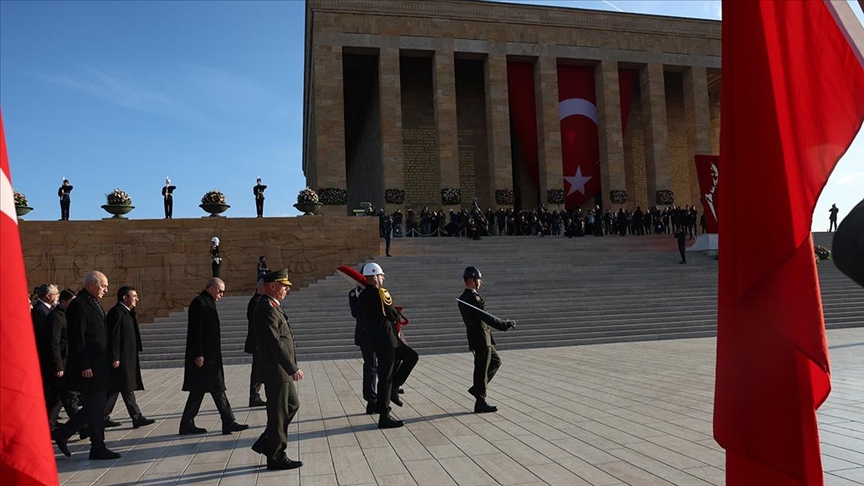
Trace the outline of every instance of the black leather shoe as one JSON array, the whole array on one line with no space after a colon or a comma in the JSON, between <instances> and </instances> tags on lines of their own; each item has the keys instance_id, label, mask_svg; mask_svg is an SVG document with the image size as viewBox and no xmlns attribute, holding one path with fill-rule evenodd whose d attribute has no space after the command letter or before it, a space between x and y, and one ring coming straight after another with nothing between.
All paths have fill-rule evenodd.
<instances>
[{"instance_id":1,"label":"black leather shoe","mask_svg":"<svg viewBox=\"0 0 864 486\"><path fill-rule=\"evenodd\" d=\"M143 416L142 415L139 419L135 420L133 420L133 428L137 428L155 423L155 419L147 418Z\"/></svg>"},{"instance_id":2,"label":"black leather shoe","mask_svg":"<svg viewBox=\"0 0 864 486\"><path fill-rule=\"evenodd\" d=\"M265 407L266 405L266 401L262 400L260 397L256 399L250 399L248 407Z\"/></svg>"},{"instance_id":3,"label":"black leather shoe","mask_svg":"<svg viewBox=\"0 0 864 486\"><path fill-rule=\"evenodd\" d=\"M370 401L368 402L367 403L366 410L366 414L372 415L376 413L378 413L378 406L376 401Z\"/></svg>"},{"instance_id":4,"label":"black leather shoe","mask_svg":"<svg viewBox=\"0 0 864 486\"><path fill-rule=\"evenodd\" d=\"M282 460L278 461L273 461L268 459L267 464L267 470L286 470L295 469L303 466L302 461L297 461L291 460L286 457Z\"/></svg>"},{"instance_id":5,"label":"black leather shoe","mask_svg":"<svg viewBox=\"0 0 864 486\"><path fill-rule=\"evenodd\" d=\"M198 427L194 425L179 428L179 435L184 435L203 434L208 433L206 429Z\"/></svg>"},{"instance_id":6,"label":"black leather shoe","mask_svg":"<svg viewBox=\"0 0 864 486\"><path fill-rule=\"evenodd\" d=\"M110 450L106 448L101 448L97 449L91 449L89 455L89 459L94 460L111 460L120 458L121 454Z\"/></svg>"},{"instance_id":7,"label":"black leather shoe","mask_svg":"<svg viewBox=\"0 0 864 486\"><path fill-rule=\"evenodd\" d=\"M474 413L486 413L497 412L497 407L490 405L483 400L478 400L475 402Z\"/></svg>"},{"instance_id":8,"label":"black leather shoe","mask_svg":"<svg viewBox=\"0 0 864 486\"><path fill-rule=\"evenodd\" d=\"M111 428L120 426L123 424L120 422L109 419L105 420L104 425L107 428Z\"/></svg>"},{"instance_id":9,"label":"black leather shoe","mask_svg":"<svg viewBox=\"0 0 864 486\"><path fill-rule=\"evenodd\" d=\"M235 422L225 425L223 425L222 432L223 435L228 435L234 432L239 432L245 430L249 428L249 424L242 424Z\"/></svg>"},{"instance_id":10,"label":"black leather shoe","mask_svg":"<svg viewBox=\"0 0 864 486\"><path fill-rule=\"evenodd\" d=\"M395 404L397 406L402 407L404 404L398 394L393 394L391 397L391 403Z\"/></svg>"},{"instance_id":11,"label":"black leather shoe","mask_svg":"<svg viewBox=\"0 0 864 486\"><path fill-rule=\"evenodd\" d=\"M405 393L403 388L401 386L398 390L399 395L400 394L404 394Z\"/></svg>"},{"instance_id":12,"label":"black leather shoe","mask_svg":"<svg viewBox=\"0 0 864 486\"><path fill-rule=\"evenodd\" d=\"M383 416L379 418L378 427L379 429L398 428L404 426L404 422L400 420L393 419L388 416Z\"/></svg>"},{"instance_id":13,"label":"black leather shoe","mask_svg":"<svg viewBox=\"0 0 864 486\"><path fill-rule=\"evenodd\" d=\"M67 443L68 439L64 437L61 437L58 433L53 433L52 436L59 450L67 457L71 457L71 453L68 447Z\"/></svg>"}]
</instances>

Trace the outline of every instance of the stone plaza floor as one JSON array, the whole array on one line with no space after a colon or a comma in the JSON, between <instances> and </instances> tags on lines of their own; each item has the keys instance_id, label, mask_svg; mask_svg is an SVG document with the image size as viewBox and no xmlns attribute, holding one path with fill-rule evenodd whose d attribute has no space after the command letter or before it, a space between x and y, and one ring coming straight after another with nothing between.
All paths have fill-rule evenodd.
<instances>
[{"instance_id":1,"label":"stone plaza floor","mask_svg":"<svg viewBox=\"0 0 864 486\"><path fill-rule=\"evenodd\" d=\"M407 423L403 429L378 430L375 416L365 415L361 393L361 359L300 362L307 376L298 386L302 406L289 431L289 458L302 460L306 465L294 471L266 471L262 457L249 449L267 422L264 408L248 409L249 364L225 367L229 398L238 420L252 426L246 431L225 436L209 394L195 423L209 430L207 435L178 436L178 422L188 394L180 390L183 374L180 368L144 370L145 391L135 394L145 415L158 420L154 425L133 430L121 399L111 417L124 423L107 431L107 445L124 455L117 461L88 461L89 442L70 442L71 459L56 451L61 483L115 485L221 484L226 485L485 485L489 484L618 485L724 485L724 454L712 437L712 409L716 339L710 338L503 351L503 366L490 386L489 401L499 407L499 413L473 415L473 400L466 391L471 381L472 359L469 353L423 356L405 386L404 407L394 407L394 415ZM819 412L825 482L829 485L864 484L864 328L828 331L833 391Z\"/></svg>"}]
</instances>

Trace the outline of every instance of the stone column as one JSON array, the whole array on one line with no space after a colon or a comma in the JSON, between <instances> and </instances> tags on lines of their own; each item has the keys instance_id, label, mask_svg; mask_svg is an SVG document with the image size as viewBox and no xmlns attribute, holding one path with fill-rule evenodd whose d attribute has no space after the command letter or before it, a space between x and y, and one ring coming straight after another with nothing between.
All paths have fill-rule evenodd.
<instances>
[{"instance_id":1,"label":"stone column","mask_svg":"<svg viewBox=\"0 0 864 486\"><path fill-rule=\"evenodd\" d=\"M623 136L621 122L620 92L618 66L617 61L609 61L603 60L595 68L595 87L597 99L599 147L601 179L602 207L603 212L610 209L614 211L625 205L617 204L613 205L610 198L610 190L626 190L626 172L623 147Z\"/></svg>"},{"instance_id":2,"label":"stone column","mask_svg":"<svg viewBox=\"0 0 864 486\"><path fill-rule=\"evenodd\" d=\"M547 207L546 194L548 189L564 189L561 140L560 130L557 73L557 58L540 56L535 64L535 96L537 113L538 149L540 184L540 203ZM530 202L527 207L532 208ZM550 209L556 209L553 205Z\"/></svg>"},{"instance_id":3,"label":"stone column","mask_svg":"<svg viewBox=\"0 0 864 486\"><path fill-rule=\"evenodd\" d=\"M700 198L700 191L694 159L695 154L712 154L710 109L707 82L707 71L705 67L692 66L683 73L683 88L685 121L687 140L687 159L690 169L690 197L693 204L699 206Z\"/></svg>"},{"instance_id":4,"label":"stone column","mask_svg":"<svg viewBox=\"0 0 864 486\"><path fill-rule=\"evenodd\" d=\"M439 189L448 188L459 188L458 140L455 80L455 65L452 39L441 39L444 45L442 50L435 50L433 80L436 137L436 144L438 153Z\"/></svg>"},{"instance_id":5,"label":"stone column","mask_svg":"<svg viewBox=\"0 0 864 486\"><path fill-rule=\"evenodd\" d=\"M381 153L383 168L384 188L405 190L402 144L401 80L400 75L400 53L398 48L381 48L379 52L379 86L381 133ZM388 214L402 208L403 204L392 204L388 203L385 208Z\"/></svg>"},{"instance_id":6,"label":"stone column","mask_svg":"<svg viewBox=\"0 0 864 486\"><path fill-rule=\"evenodd\" d=\"M657 204L657 191L666 190L671 190L671 165L668 147L668 132L664 73L662 64L653 63L643 67L640 71L641 100L643 117L643 127L645 135L646 167L648 206L652 207Z\"/></svg>"},{"instance_id":7,"label":"stone column","mask_svg":"<svg viewBox=\"0 0 864 486\"><path fill-rule=\"evenodd\" d=\"M512 168L510 130L507 73L507 60L505 54L490 52L486 59L485 66L485 84L487 131L489 166L488 182L495 208L508 207L513 205L499 205L494 199L496 189L507 189L514 190Z\"/></svg>"},{"instance_id":8,"label":"stone column","mask_svg":"<svg viewBox=\"0 0 864 486\"><path fill-rule=\"evenodd\" d=\"M307 173L307 183L316 191L322 188L332 188L347 189L346 156L344 125L343 69L341 46L319 46L314 47L313 55L315 59L312 64L315 68L314 77L314 107L315 117L314 128L316 135L314 145L315 163L311 174ZM347 214L346 205L335 205L333 206L323 206L318 214L327 215L343 215Z\"/></svg>"}]
</instances>

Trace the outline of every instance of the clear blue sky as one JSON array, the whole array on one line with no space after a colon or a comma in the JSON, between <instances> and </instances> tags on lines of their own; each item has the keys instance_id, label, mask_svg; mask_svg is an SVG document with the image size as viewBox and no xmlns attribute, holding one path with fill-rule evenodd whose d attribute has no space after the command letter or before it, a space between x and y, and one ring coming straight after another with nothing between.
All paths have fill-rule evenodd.
<instances>
[{"instance_id":1,"label":"clear blue sky","mask_svg":"<svg viewBox=\"0 0 864 486\"><path fill-rule=\"evenodd\" d=\"M259 175L268 186L265 215L298 215L292 205L306 181L302 174L302 94L305 2L299 1L88 1L0 1L0 96L14 187L26 195L35 209L26 219L49 220L60 218L56 192L64 175L73 185L71 219L103 219L104 195L119 186L133 197L133 219L163 217L160 190L167 175L176 186L174 217L203 217L198 204L203 193L215 187L226 193L231 208L227 216L252 217L255 212L251 189ZM814 230L825 231L830 203L837 202L841 218L864 196L864 135L860 134L835 171L816 209ZM521 2L606 10L719 19L719 1L543 1ZM864 18L857 4L852 4L860 18Z\"/></svg>"}]
</instances>

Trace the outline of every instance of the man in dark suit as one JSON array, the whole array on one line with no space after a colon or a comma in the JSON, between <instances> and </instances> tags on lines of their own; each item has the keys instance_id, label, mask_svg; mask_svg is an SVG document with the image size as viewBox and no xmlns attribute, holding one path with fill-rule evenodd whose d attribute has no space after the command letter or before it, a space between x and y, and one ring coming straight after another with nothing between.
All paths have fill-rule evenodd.
<instances>
[{"instance_id":1,"label":"man in dark suit","mask_svg":"<svg viewBox=\"0 0 864 486\"><path fill-rule=\"evenodd\" d=\"M134 428L153 424L155 420L143 416L136 402L134 390L144 390L139 359L139 353L143 348L135 308L139 299L136 289L130 286L122 286L118 292L118 303L107 313L108 341L108 348L109 360L112 366L112 392L108 395L105 412L105 418L106 426L110 421L110 414L114 408L118 395L122 396Z\"/></svg>"},{"instance_id":2,"label":"man in dark suit","mask_svg":"<svg viewBox=\"0 0 864 486\"><path fill-rule=\"evenodd\" d=\"M68 220L70 219L69 215L71 202L70 194L73 189L73 187L65 177L62 183L58 190L58 195L60 203L61 211L61 220Z\"/></svg>"},{"instance_id":3,"label":"man in dark suit","mask_svg":"<svg viewBox=\"0 0 864 486\"><path fill-rule=\"evenodd\" d=\"M36 287L35 292L37 297L31 310L31 316L42 378L44 395L47 401L52 393L53 375L53 369L51 343L51 332L47 318L55 306L60 292L55 284L43 284ZM56 417L48 423L53 430L56 426ZM50 409L48 409L49 414L50 418Z\"/></svg>"},{"instance_id":4,"label":"man in dark suit","mask_svg":"<svg viewBox=\"0 0 864 486\"><path fill-rule=\"evenodd\" d=\"M256 184L253 188L253 193L255 197L257 218L263 217L263 210L265 197L264 196L264 190L266 190L267 186L262 184L261 178L260 177L256 179Z\"/></svg>"},{"instance_id":5,"label":"man in dark suit","mask_svg":"<svg viewBox=\"0 0 864 486\"><path fill-rule=\"evenodd\" d=\"M293 335L286 316L281 306L281 302L289 292L291 283L288 279L288 269L267 273L263 278L262 296L258 301L253 314L253 326L259 362L258 373L258 380L264 383L267 396L267 424L265 430L251 448L254 451L267 456L267 469L293 469L303 466L302 462L289 459L285 454L287 446L287 428L299 408L299 400L294 382L302 380L305 373L297 366Z\"/></svg>"},{"instance_id":6,"label":"man in dark suit","mask_svg":"<svg viewBox=\"0 0 864 486\"><path fill-rule=\"evenodd\" d=\"M66 444L72 434L81 430L84 425L89 425L91 446L89 459L116 459L122 455L108 449L105 444L103 415L110 385L110 371L105 314L100 301L108 289L108 278L100 272L94 271L86 275L83 282L84 287L67 308L68 331L70 352L67 364L69 388L82 392L83 398L83 409L65 424L54 432L53 436L58 447L65 456L72 456Z\"/></svg>"},{"instance_id":7,"label":"man in dark suit","mask_svg":"<svg viewBox=\"0 0 864 486\"><path fill-rule=\"evenodd\" d=\"M485 310L485 302L478 292L482 284L482 275L477 268L470 266L464 270L463 277L465 288L459 298L460 302L458 306L466 328L469 346L474 355L473 386L467 391L476 399L474 409L475 413L497 412L497 407L488 404L485 399L488 382L492 380L501 364L499 356L495 347L495 341L491 334L490 326L502 331L506 331L515 327L515 321L498 319L491 315L480 311Z\"/></svg>"},{"instance_id":8,"label":"man in dark suit","mask_svg":"<svg viewBox=\"0 0 864 486\"><path fill-rule=\"evenodd\" d=\"M244 344L244 352L252 355L253 360L251 369L249 399L249 407L258 407L265 406L266 402L262 399L260 395L262 384L258 376L258 368L257 345L253 328L253 317L255 309L259 301L264 296L263 291L264 285L263 276L270 271L260 275L257 285L255 294L251 298L247 306L247 316L248 330L246 340ZM261 257L261 262L265 257Z\"/></svg>"},{"instance_id":9,"label":"man in dark suit","mask_svg":"<svg viewBox=\"0 0 864 486\"><path fill-rule=\"evenodd\" d=\"M172 185L170 179L166 177L166 183L162 190L164 211L165 215L165 219L172 219L173 211L173 192L176 188L176 186Z\"/></svg>"},{"instance_id":10,"label":"man in dark suit","mask_svg":"<svg viewBox=\"0 0 864 486\"><path fill-rule=\"evenodd\" d=\"M68 352L68 342L66 310L76 295L72 289L66 289L59 293L59 302L46 318L48 331L50 335L49 343L50 353L50 363L46 371L44 364L42 371L46 397L46 405L49 417L49 423L53 427L57 422L61 407L65 409L67 414L71 418L79 412L79 397L77 393L69 390L66 384L65 374ZM86 432L81 438L86 438Z\"/></svg>"},{"instance_id":11,"label":"man in dark suit","mask_svg":"<svg viewBox=\"0 0 864 486\"><path fill-rule=\"evenodd\" d=\"M371 262L364 265L362 273L367 279L366 286L358 298L358 314L367 334L367 340L373 348L377 357L378 371L377 401L379 416L378 428L392 428L401 427L405 424L400 420L395 420L390 417L390 402L402 407L402 402L398 395L398 390L405 382L418 361L418 354L398 338L395 323L400 317L399 312L394 308L392 298L386 288L383 288L384 276L383 270L377 263ZM401 364L394 374L394 363L400 360Z\"/></svg>"},{"instance_id":12,"label":"man in dark suit","mask_svg":"<svg viewBox=\"0 0 864 486\"><path fill-rule=\"evenodd\" d=\"M221 349L221 336L220 323L216 303L225 293L225 284L220 278L209 278L203 291L193 299L188 308L188 323L183 390L189 393L179 427L179 435L206 433L206 429L195 426L194 419L197 415L205 393L210 393L222 420L222 435L247 429L249 425L237 423L226 394Z\"/></svg>"}]
</instances>

